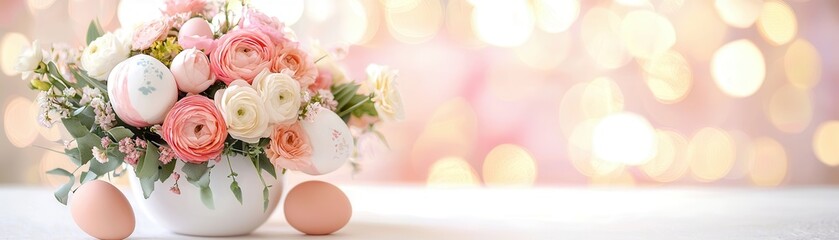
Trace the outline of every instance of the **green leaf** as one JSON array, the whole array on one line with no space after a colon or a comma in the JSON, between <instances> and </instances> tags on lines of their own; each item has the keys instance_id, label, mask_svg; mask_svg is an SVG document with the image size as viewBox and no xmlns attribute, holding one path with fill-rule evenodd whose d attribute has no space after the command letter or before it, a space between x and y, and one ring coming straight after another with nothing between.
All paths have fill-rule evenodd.
<instances>
[{"instance_id":1,"label":"green leaf","mask_svg":"<svg viewBox=\"0 0 839 240\"><path fill-rule=\"evenodd\" d=\"M80 159L82 165L86 164L93 158L92 151L93 147L102 148L101 143L101 139L92 133L88 133L88 134L80 138L76 138Z\"/></svg>"},{"instance_id":2,"label":"green leaf","mask_svg":"<svg viewBox=\"0 0 839 240\"><path fill-rule=\"evenodd\" d=\"M134 133L130 130L122 126L118 126L120 127L115 127L108 131L109 134L118 142L121 140L125 138L129 138L134 136Z\"/></svg>"},{"instance_id":3,"label":"green leaf","mask_svg":"<svg viewBox=\"0 0 839 240\"><path fill-rule=\"evenodd\" d=\"M350 107L341 110L338 114L340 117L346 116L354 110L362 106L368 101L370 100L370 97L362 95L356 95L351 99L350 103L351 103ZM340 107L337 109L341 109Z\"/></svg>"},{"instance_id":4,"label":"green leaf","mask_svg":"<svg viewBox=\"0 0 839 240\"><path fill-rule=\"evenodd\" d=\"M199 164L185 163L181 170L185 174L188 181L194 185L199 186L199 187L204 184L199 184L204 176L209 176L209 168L207 163Z\"/></svg>"},{"instance_id":5,"label":"green leaf","mask_svg":"<svg viewBox=\"0 0 839 240\"><path fill-rule=\"evenodd\" d=\"M77 147L72 149L64 149L65 155L69 157L72 163L73 163L77 166L81 166L82 164L80 158L80 152Z\"/></svg>"},{"instance_id":6,"label":"green leaf","mask_svg":"<svg viewBox=\"0 0 839 240\"><path fill-rule=\"evenodd\" d=\"M74 185L75 179L74 175L68 171L60 168L56 168L46 172L48 174L56 175L65 176L69 177L68 182L55 191L54 195L57 200L61 203L67 205L68 195L73 185Z\"/></svg>"},{"instance_id":7,"label":"green leaf","mask_svg":"<svg viewBox=\"0 0 839 240\"><path fill-rule=\"evenodd\" d=\"M349 105L352 98L357 95L355 94L360 85L358 85L352 84L348 89L346 93L345 93L340 96L336 96L335 99L338 103L338 105L337 109L342 109L346 106Z\"/></svg>"},{"instance_id":8,"label":"green leaf","mask_svg":"<svg viewBox=\"0 0 839 240\"><path fill-rule=\"evenodd\" d=\"M210 209L214 209L214 205L213 196L211 189L207 186L208 187L201 187L200 189L200 193L201 199L205 206Z\"/></svg>"},{"instance_id":9,"label":"green leaf","mask_svg":"<svg viewBox=\"0 0 839 240\"><path fill-rule=\"evenodd\" d=\"M170 176L173 173L177 160L173 160L168 163L162 166L159 170L159 178L161 183L166 181Z\"/></svg>"},{"instance_id":10,"label":"green leaf","mask_svg":"<svg viewBox=\"0 0 839 240\"><path fill-rule=\"evenodd\" d=\"M147 199L149 198L151 194L154 190L154 182L158 180L158 176L156 171L152 176L147 177L139 179L141 184L141 187L143 191L144 198Z\"/></svg>"},{"instance_id":11,"label":"green leaf","mask_svg":"<svg viewBox=\"0 0 839 240\"><path fill-rule=\"evenodd\" d=\"M89 170L94 173L95 173L99 176L103 176L108 173L113 171L120 166L119 165L123 163L125 155L117 150L113 149L107 153L108 159L107 163L101 163L97 161L90 161Z\"/></svg>"},{"instance_id":12,"label":"green leaf","mask_svg":"<svg viewBox=\"0 0 839 240\"><path fill-rule=\"evenodd\" d=\"M269 191L267 185L263 190L263 210L266 211L269 203Z\"/></svg>"},{"instance_id":13,"label":"green leaf","mask_svg":"<svg viewBox=\"0 0 839 240\"><path fill-rule=\"evenodd\" d=\"M107 86L104 85L101 81L94 79L86 74L83 70L71 68L71 71L77 80L81 80L78 82L84 82L88 84L89 85L93 86L104 93L108 92L107 91Z\"/></svg>"},{"instance_id":14,"label":"green leaf","mask_svg":"<svg viewBox=\"0 0 839 240\"><path fill-rule=\"evenodd\" d=\"M231 184L230 187L231 192L233 193L236 198L240 203L240 204L244 203L242 201L242 193L241 189L238 184L238 182L234 180Z\"/></svg>"},{"instance_id":15,"label":"green leaf","mask_svg":"<svg viewBox=\"0 0 839 240\"><path fill-rule=\"evenodd\" d=\"M265 154L260 154L259 157L260 158L259 163L259 167L263 170L267 172L276 179L277 178L275 166L272 164Z\"/></svg>"},{"instance_id":16,"label":"green leaf","mask_svg":"<svg viewBox=\"0 0 839 240\"><path fill-rule=\"evenodd\" d=\"M96 179L97 177L98 179L98 175L95 173L87 171L83 171L80 175L80 184L85 184L85 183ZM96 162L98 161L94 161L92 162Z\"/></svg>"},{"instance_id":17,"label":"green leaf","mask_svg":"<svg viewBox=\"0 0 839 240\"><path fill-rule=\"evenodd\" d=\"M388 149L392 149L391 148L386 138L381 132L377 131L374 130L373 132L385 145Z\"/></svg>"},{"instance_id":18,"label":"green leaf","mask_svg":"<svg viewBox=\"0 0 839 240\"><path fill-rule=\"evenodd\" d=\"M137 167L136 174L138 178L147 178L158 174L159 160L159 153L158 148L151 143L152 142L147 142L147 148L144 157L140 158L138 162Z\"/></svg>"},{"instance_id":19,"label":"green leaf","mask_svg":"<svg viewBox=\"0 0 839 240\"><path fill-rule=\"evenodd\" d=\"M65 127L74 139L75 138L80 138L85 136L89 133L89 129L81 124L81 123L78 118L72 117L74 118L68 118L62 119L62 122Z\"/></svg>"},{"instance_id":20,"label":"green leaf","mask_svg":"<svg viewBox=\"0 0 839 240\"><path fill-rule=\"evenodd\" d=\"M97 21L91 21L91 22L88 28L86 38L86 42L88 45L103 34L103 32L100 25L99 25Z\"/></svg>"}]
</instances>

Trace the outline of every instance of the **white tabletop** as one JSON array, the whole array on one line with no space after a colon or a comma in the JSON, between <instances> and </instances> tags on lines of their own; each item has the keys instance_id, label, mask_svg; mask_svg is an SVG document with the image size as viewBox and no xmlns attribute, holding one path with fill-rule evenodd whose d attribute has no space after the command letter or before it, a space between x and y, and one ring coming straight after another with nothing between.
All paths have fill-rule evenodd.
<instances>
[{"instance_id":1,"label":"white tabletop","mask_svg":"<svg viewBox=\"0 0 839 240\"><path fill-rule=\"evenodd\" d=\"M357 239L839 239L839 188L821 187L769 189L642 188L638 189L610 188L551 188L517 189L481 188L435 189L412 186L342 186L353 204L354 215L349 225L337 233L324 238ZM86 235L74 225L68 209L54 200L51 189L6 186L0 188L0 239L89 239ZM280 207L268 222L247 238L258 239L315 239L300 234L286 224ZM191 237L172 234L154 224L135 205L138 221L132 239L195 239Z\"/></svg>"}]
</instances>

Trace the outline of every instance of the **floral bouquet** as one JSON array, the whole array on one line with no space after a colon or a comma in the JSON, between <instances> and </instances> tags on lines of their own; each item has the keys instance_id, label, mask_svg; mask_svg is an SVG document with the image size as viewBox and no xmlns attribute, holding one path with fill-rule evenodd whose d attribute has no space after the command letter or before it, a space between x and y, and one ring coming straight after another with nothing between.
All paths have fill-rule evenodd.
<instances>
[{"instance_id":1,"label":"floral bouquet","mask_svg":"<svg viewBox=\"0 0 839 240\"><path fill-rule=\"evenodd\" d=\"M400 95L397 89L396 71L384 66L370 65L367 69L367 81L352 82L336 62L347 52L343 49L326 50L314 44L306 45L299 41L292 30L276 19L244 5L232 8L230 3L212 3L196 0L169 0L159 19L105 33L95 20L90 24L87 33L87 46L80 49L59 45L44 49L37 41L21 55L17 68L33 90L38 90L39 123L48 128L61 123L74 139L65 143L65 153L76 166L76 170L54 169L47 173L70 177L69 181L55 192L56 199L64 204L77 179L81 185L99 178L108 178L132 171L140 181L144 197L148 198L154 189L155 182L175 178L175 184L168 190L180 195L178 180L183 173L190 184L200 189L202 202L212 209L213 203L208 174L223 157L241 155L249 159L260 178L264 171L277 178L277 169L299 171L313 175L324 174L335 170L356 155L354 141L361 133L374 133L379 120L397 120L403 117ZM229 190L241 204L243 196L237 178L238 174L231 167ZM264 207L267 207L269 185L262 181ZM183 162L181 169L174 169L178 161Z\"/></svg>"}]
</instances>

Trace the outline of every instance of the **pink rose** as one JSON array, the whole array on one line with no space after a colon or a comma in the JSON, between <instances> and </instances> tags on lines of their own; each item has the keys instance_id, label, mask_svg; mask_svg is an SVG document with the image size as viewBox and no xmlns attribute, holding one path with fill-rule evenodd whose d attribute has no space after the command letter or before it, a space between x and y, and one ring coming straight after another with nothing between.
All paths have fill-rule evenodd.
<instances>
[{"instance_id":1,"label":"pink rose","mask_svg":"<svg viewBox=\"0 0 839 240\"><path fill-rule=\"evenodd\" d=\"M318 74L313 84L309 86L309 90L312 92L316 92L319 90L329 90L333 83L333 78L332 73L323 69L319 69Z\"/></svg>"},{"instance_id":2,"label":"pink rose","mask_svg":"<svg viewBox=\"0 0 839 240\"><path fill-rule=\"evenodd\" d=\"M301 87L305 88L314 83L318 73L317 68L313 60L309 58L305 51L301 50L297 45L299 44L289 42L283 46L283 48L277 51L271 63L271 71L278 73L287 70L293 72L292 77L300 83Z\"/></svg>"},{"instance_id":3,"label":"pink rose","mask_svg":"<svg viewBox=\"0 0 839 240\"><path fill-rule=\"evenodd\" d=\"M211 69L218 79L228 84L237 79L242 79L251 84L255 76L271 65L271 59L274 54L274 46L269 38L264 34L257 30L251 29L237 29L227 33L218 40L216 47L210 54L210 63Z\"/></svg>"},{"instance_id":4,"label":"pink rose","mask_svg":"<svg viewBox=\"0 0 839 240\"><path fill-rule=\"evenodd\" d=\"M248 28L255 29L267 35L275 45L280 45L288 41L284 36L283 32L284 26L277 18L268 16L254 9L248 9L239 23L239 28Z\"/></svg>"},{"instance_id":5,"label":"pink rose","mask_svg":"<svg viewBox=\"0 0 839 240\"><path fill-rule=\"evenodd\" d=\"M211 86L215 81L214 77L211 74L209 65L209 61L205 54L199 50L192 48L181 51L172 61L170 68L177 84L178 89L184 92L197 94L202 92Z\"/></svg>"},{"instance_id":6,"label":"pink rose","mask_svg":"<svg viewBox=\"0 0 839 240\"><path fill-rule=\"evenodd\" d=\"M133 37L132 46L132 50L141 50L149 48L155 41L162 40L166 37L170 28L169 24L164 20L153 20L145 23L135 30Z\"/></svg>"},{"instance_id":7,"label":"pink rose","mask_svg":"<svg viewBox=\"0 0 839 240\"><path fill-rule=\"evenodd\" d=\"M266 150L266 155L275 166L297 171L313 167L310 157L312 149L306 134L302 132L302 128L298 122L290 125L278 125L270 136L271 140Z\"/></svg>"},{"instance_id":8,"label":"pink rose","mask_svg":"<svg viewBox=\"0 0 839 240\"><path fill-rule=\"evenodd\" d=\"M208 98L200 95L191 95L182 99L175 104L166 117L161 130L161 135L178 157L185 162L194 163L202 163L212 159L218 160L224 146L224 143L228 135L226 125L221 114L216 108L214 102Z\"/></svg>"},{"instance_id":9,"label":"pink rose","mask_svg":"<svg viewBox=\"0 0 839 240\"><path fill-rule=\"evenodd\" d=\"M203 13L206 5L206 2L203 0L165 0L165 8L163 12L167 15L173 15L181 13L187 13L191 15L195 15L198 14Z\"/></svg>"}]
</instances>

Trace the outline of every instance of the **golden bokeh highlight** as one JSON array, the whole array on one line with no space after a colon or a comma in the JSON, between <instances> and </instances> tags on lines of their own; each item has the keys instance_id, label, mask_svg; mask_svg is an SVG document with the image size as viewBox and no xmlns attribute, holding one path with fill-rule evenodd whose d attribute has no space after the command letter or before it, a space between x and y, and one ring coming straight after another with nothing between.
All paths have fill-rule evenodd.
<instances>
[{"instance_id":1,"label":"golden bokeh highlight","mask_svg":"<svg viewBox=\"0 0 839 240\"><path fill-rule=\"evenodd\" d=\"M602 118L612 113L621 112L624 108L624 97L622 91L612 79L605 77L600 77L593 80L586 85L581 95L581 99L579 107L586 118L591 119L595 119Z\"/></svg>"},{"instance_id":2,"label":"golden bokeh highlight","mask_svg":"<svg viewBox=\"0 0 839 240\"><path fill-rule=\"evenodd\" d=\"M689 144L688 148L687 157L690 164L691 173L696 180L703 182L710 182L718 180L724 177L728 174L732 167L736 158L736 149L735 144L731 136L722 130L714 128L703 128L694 135Z\"/></svg>"},{"instance_id":3,"label":"golden bokeh highlight","mask_svg":"<svg viewBox=\"0 0 839 240\"><path fill-rule=\"evenodd\" d=\"M672 182L684 176L688 168L689 164L686 158L686 154L688 147L688 142L683 136L676 132L665 130L656 130L657 146L656 154L654 158L639 167L646 175L655 181L660 182Z\"/></svg>"},{"instance_id":4,"label":"golden bokeh highlight","mask_svg":"<svg viewBox=\"0 0 839 240\"><path fill-rule=\"evenodd\" d=\"M475 171L467 161L457 157L446 157L438 160L432 164L429 170L428 177L426 182L428 186L435 187L467 187L480 185L478 177Z\"/></svg>"},{"instance_id":5,"label":"golden bokeh highlight","mask_svg":"<svg viewBox=\"0 0 839 240\"><path fill-rule=\"evenodd\" d=\"M624 170L624 165L619 162L606 161L596 157L592 152L592 140L594 129L599 120L588 120L577 125L570 134L568 138L567 150L569 160L574 168L579 172L588 177L611 175Z\"/></svg>"},{"instance_id":6,"label":"golden bokeh highlight","mask_svg":"<svg viewBox=\"0 0 839 240\"><path fill-rule=\"evenodd\" d=\"M636 10L626 14L620 26L620 36L629 53L633 56L639 58L646 59L663 53L670 49L676 42L676 35L673 26L668 19L652 11L646 10Z\"/></svg>"},{"instance_id":7,"label":"golden bokeh highlight","mask_svg":"<svg viewBox=\"0 0 839 240\"><path fill-rule=\"evenodd\" d=\"M772 45L783 45L793 40L797 32L798 25L795 14L788 4L782 1L775 0L771 0L765 2L757 22L758 29L761 35Z\"/></svg>"},{"instance_id":8,"label":"golden bokeh highlight","mask_svg":"<svg viewBox=\"0 0 839 240\"><path fill-rule=\"evenodd\" d=\"M715 52L711 64L711 69L712 75L716 84L722 92L730 96L739 98L751 96L760 88L765 80L766 74L766 65L762 52L749 40L741 39L727 43Z\"/></svg>"},{"instance_id":9,"label":"golden bokeh highlight","mask_svg":"<svg viewBox=\"0 0 839 240\"><path fill-rule=\"evenodd\" d=\"M755 139L752 143L752 148L754 152L749 162L749 177L752 183L758 186L767 187L772 187L780 185L784 180L787 174L788 168L788 157L784 148L780 143L773 139L764 137Z\"/></svg>"},{"instance_id":10,"label":"golden bokeh highlight","mask_svg":"<svg viewBox=\"0 0 839 240\"><path fill-rule=\"evenodd\" d=\"M812 119L814 112L814 106L809 91L798 88L791 85L785 85L776 90L772 95L765 109L771 123L778 129L787 133L800 133L808 127Z\"/></svg>"},{"instance_id":11,"label":"golden bokeh highlight","mask_svg":"<svg viewBox=\"0 0 839 240\"><path fill-rule=\"evenodd\" d=\"M817 158L823 163L829 166L839 166L839 147L836 146L839 144L839 121L828 121L821 124L817 129L813 137L813 150Z\"/></svg>"},{"instance_id":12,"label":"golden bokeh highlight","mask_svg":"<svg viewBox=\"0 0 839 240\"><path fill-rule=\"evenodd\" d=\"M609 161L621 163L627 165L638 165L643 164L655 157L657 148L657 141L655 131L651 124L644 117L634 113L628 112L620 112L608 116L602 119L595 127L592 139L592 149L596 157Z\"/></svg>"},{"instance_id":13,"label":"golden bokeh highlight","mask_svg":"<svg viewBox=\"0 0 839 240\"><path fill-rule=\"evenodd\" d=\"M604 69L615 69L627 64L630 60L620 36L621 28L621 18L613 12L607 9L599 7L592 7L584 16L580 24L580 37L586 51L593 61L600 67Z\"/></svg>"},{"instance_id":14,"label":"golden bokeh highlight","mask_svg":"<svg viewBox=\"0 0 839 240\"><path fill-rule=\"evenodd\" d=\"M441 158L449 156L459 156L470 157L477 137L477 117L475 111L469 103L462 99L458 98L444 103L434 111L424 129L415 142L411 151L411 157L413 165L418 168L424 168L434 161Z\"/></svg>"},{"instance_id":15,"label":"golden bokeh highlight","mask_svg":"<svg viewBox=\"0 0 839 240\"><path fill-rule=\"evenodd\" d=\"M534 32L530 39L521 46L514 49L517 57L528 66L536 69L545 70L550 70L559 66L567 57L571 49L571 38L568 33L563 33L551 34L539 32Z\"/></svg>"},{"instance_id":16,"label":"golden bokeh highlight","mask_svg":"<svg viewBox=\"0 0 839 240\"><path fill-rule=\"evenodd\" d=\"M793 86L803 89L809 89L816 85L820 81L822 68L821 58L817 49L808 41L804 39L798 39L791 44L790 44L784 56L784 68L787 78Z\"/></svg>"},{"instance_id":17,"label":"golden bokeh highlight","mask_svg":"<svg viewBox=\"0 0 839 240\"><path fill-rule=\"evenodd\" d=\"M482 170L483 182L488 186L532 186L536 180L537 174L537 167L533 158L526 150L519 146L511 144L502 144L492 149L487 155L484 161Z\"/></svg>"},{"instance_id":18,"label":"golden bokeh highlight","mask_svg":"<svg viewBox=\"0 0 839 240\"><path fill-rule=\"evenodd\" d=\"M446 20L445 18L445 23L448 34L454 39L464 45L475 48L485 46L486 44L478 39L473 29L472 17L474 6L467 0L449 0L445 12Z\"/></svg>"},{"instance_id":19,"label":"golden bokeh highlight","mask_svg":"<svg viewBox=\"0 0 839 240\"><path fill-rule=\"evenodd\" d=\"M38 136L38 128L36 119L37 115L36 106L32 101L22 97L14 97L6 106L4 116L4 129L7 137L11 144L20 148L26 147L32 144Z\"/></svg>"},{"instance_id":20,"label":"golden bokeh highlight","mask_svg":"<svg viewBox=\"0 0 839 240\"><path fill-rule=\"evenodd\" d=\"M162 16L160 8L164 6L162 0L120 0L117 9L117 17L121 27L136 27L142 24L142 23L156 19ZM231 6L235 6L237 4L230 4Z\"/></svg>"},{"instance_id":21,"label":"golden bokeh highlight","mask_svg":"<svg viewBox=\"0 0 839 240\"><path fill-rule=\"evenodd\" d=\"M20 73L14 68L18 62L18 58L25 49L30 47L30 43L26 36L20 33L14 32L9 32L4 35L0 41L0 69L5 75L12 76Z\"/></svg>"},{"instance_id":22,"label":"golden bokeh highlight","mask_svg":"<svg viewBox=\"0 0 839 240\"><path fill-rule=\"evenodd\" d=\"M300 19L303 14L305 5L303 0L284 0L280 1L274 0L249 0L248 4L258 9L267 15L270 16L276 17L287 26L292 26Z\"/></svg>"},{"instance_id":23,"label":"golden bokeh highlight","mask_svg":"<svg viewBox=\"0 0 839 240\"><path fill-rule=\"evenodd\" d=\"M388 28L394 38L402 42L414 44L424 42L429 40L435 36L441 27L443 22L443 11L442 6L439 0L389 0L384 2L385 18Z\"/></svg>"},{"instance_id":24,"label":"golden bokeh highlight","mask_svg":"<svg viewBox=\"0 0 839 240\"><path fill-rule=\"evenodd\" d=\"M724 43L729 28L726 25L718 16L711 1L686 1L683 7L671 15L677 38L676 49L683 53L687 58L697 61L705 62L710 61L714 52Z\"/></svg>"},{"instance_id":25,"label":"golden bokeh highlight","mask_svg":"<svg viewBox=\"0 0 839 240\"><path fill-rule=\"evenodd\" d=\"M472 15L472 26L479 39L492 45L503 47L512 47L521 45L528 39L534 29L535 21L531 8L527 1L521 0L509 0L505 1L473 1L474 7Z\"/></svg>"},{"instance_id":26,"label":"golden bokeh highlight","mask_svg":"<svg viewBox=\"0 0 839 240\"><path fill-rule=\"evenodd\" d=\"M730 26L737 28L747 28L753 25L761 14L764 4L764 0L715 0L715 6L718 13L722 20Z\"/></svg>"},{"instance_id":27,"label":"golden bokeh highlight","mask_svg":"<svg viewBox=\"0 0 839 240\"><path fill-rule=\"evenodd\" d=\"M693 84L693 77L690 65L687 61L680 53L673 51L669 51L653 57L642 64L645 75L644 79L647 86L659 102L667 104L677 103L685 98L692 88Z\"/></svg>"},{"instance_id":28,"label":"golden bokeh highlight","mask_svg":"<svg viewBox=\"0 0 839 240\"><path fill-rule=\"evenodd\" d=\"M64 131L63 125L58 123L53 125L53 127L49 128L44 127L39 125L37 128L41 136L45 139L52 142L56 142L61 139L62 135L62 131Z\"/></svg>"},{"instance_id":29,"label":"golden bokeh highlight","mask_svg":"<svg viewBox=\"0 0 839 240\"><path fill-rule=\"evenodd\" d=\"M38 13L38 11L42 10L46 10L54 4L56 0L26 0L28 6L31 12L34 14Z\"/></svg>"},{"instance_id":30,"label":"golden bokeh highlight","mask_svg":"<svg viewBox=\"0 0 839 240\"><path fill-rule=\"evenodd\" d=\"M537 26L542 30L549 33L556 33L565 31L572 25L579 15L580 8L580 4L578 0L537 0L533 2L533 7L536 18Z\"/></svg>"}]
</instances>

